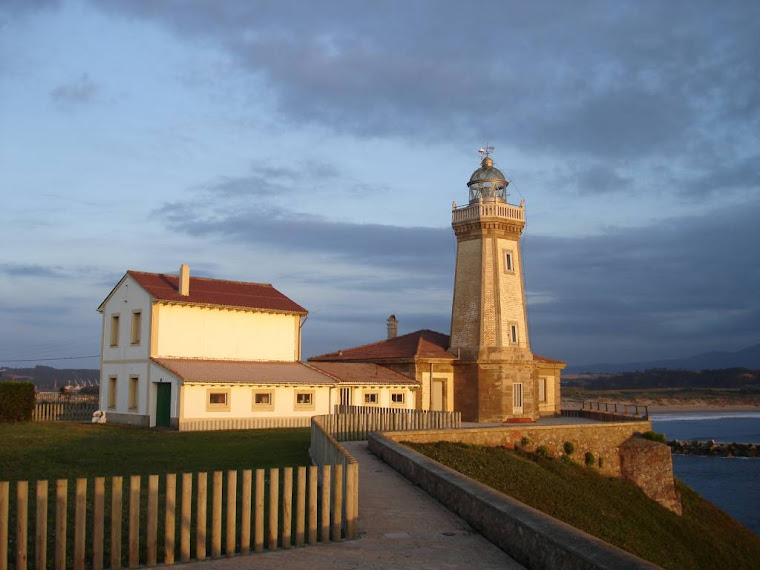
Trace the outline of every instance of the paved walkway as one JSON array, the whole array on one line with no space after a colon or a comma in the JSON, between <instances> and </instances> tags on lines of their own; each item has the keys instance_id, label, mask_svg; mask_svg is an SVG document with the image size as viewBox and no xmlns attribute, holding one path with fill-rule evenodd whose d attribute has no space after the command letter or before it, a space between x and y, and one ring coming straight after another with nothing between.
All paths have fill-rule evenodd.
<instances>
[{"instance_id":1,"label":"paved walkway","mask_svg":"<svg viewBox=\"0 0 760 570\"><path fill-rule=\"evenodd\" d=\"M378 569L387 568L410 569L453 569L466 568L491 569L511 569L524 568L502 551L473 530L469 525L367 451L367 442L349 442L343 444L360 464L360 539L356 540L239 557L176 566L187 570L248 568L280 570L293 569Z\"/></svg>"}]
</instances>

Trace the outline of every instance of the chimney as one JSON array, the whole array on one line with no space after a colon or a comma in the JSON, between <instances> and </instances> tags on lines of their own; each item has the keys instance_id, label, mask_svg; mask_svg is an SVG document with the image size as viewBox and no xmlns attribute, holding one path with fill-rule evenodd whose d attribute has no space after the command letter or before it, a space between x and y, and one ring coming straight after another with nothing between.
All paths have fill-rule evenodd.
<instances>
[{"instance_id":1,"label":"chimney","mask_svg":"<svg viewBox=\"0 0 760 570\"><path fill-rule=\"evenodd\" d=\"M183 296L189 296L190 292L190 275L189 266L186 264L182 264L180 268L179 275L178 285L179 289L179 294Z\"/></svg>"},{"instance_id":2,"label":"chimney","mask_svg":"<svg viewBox=\"0 0 760 570\"><path fill-rule=\"evenodd\" d=\"M390 339L396 338L398 333L398 321L395 315L391 315L387 320L387 338Z\"/></svg>"}]
</instances>

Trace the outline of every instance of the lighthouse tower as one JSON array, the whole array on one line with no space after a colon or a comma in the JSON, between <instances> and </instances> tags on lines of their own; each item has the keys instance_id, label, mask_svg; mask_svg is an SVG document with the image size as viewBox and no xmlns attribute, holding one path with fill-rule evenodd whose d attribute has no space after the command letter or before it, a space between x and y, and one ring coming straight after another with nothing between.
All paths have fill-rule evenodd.
<instances>
[{"instance_id":1,"label":"lighthouse tower","mask_svg":"<svg viewBox=\"0 0 760 570\"><path fill-rule=\"evenodd\" d=\"M453 205L452 226L457 239L456 269L451 323L450 352L457 356L455 379L455 400L465 420L485 422L500 421L513 417L538 418L538 407L535 400L538 377L530 347L520 244L519 239L525 225L524 200L518 205L508 203L508 182L502 171L495 167L490 147L480 152L483 156L480 166L469 179L469 203L461 207Z\"/></svg>"}]
</instances>

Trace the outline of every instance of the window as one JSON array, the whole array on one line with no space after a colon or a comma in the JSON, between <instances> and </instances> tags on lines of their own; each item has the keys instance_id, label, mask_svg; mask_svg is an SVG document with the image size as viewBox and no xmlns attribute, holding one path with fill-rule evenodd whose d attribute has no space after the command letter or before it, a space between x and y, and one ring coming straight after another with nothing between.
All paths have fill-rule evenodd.
<instances>
[{"instance_id":1,"label":"window","mask_svg":"<svg viewBox=\"0 0 760 570\"><path fill-rule=\"evenodd\" d=\"M314 391L297 391L295 394L295 410L314 410Z\"/></svg>"},{"instance_id":2,"label":"window","mask_svg":"<svg viewBox=\"0 0 760 570\"><path fill-rule=\"evenodd\" d=\"M513 408L519 412L517 413L522 413L523 403L523 383L515 383L513 386Z\"/></svg>"},{"instance_id":3,"label":"window","mask_svg":"<svg viewBox=\"0 0 760 570\"><path fill-rule=\"evenodd\" d=\"M111 315L110 342L110 346L114 347L118 346L119 338L119 315Z\"/></svg>"},{"instance_id":4,"label":"window","mask_svg":"<svg viewBox=\"0 0 760 570\"><path fill-rule=\"evenodd\" d=\"M515 345L519 343L518 329L518 325L515 323L510 323L510 344Z\"/></svg>"},{"instance_id":5,"label":"window","mask_svg":"<svg viewBox=\"0 0 760 570\"><path fill-rule=\"evenodd\" d=\"M394 406L399 406L404 404L405 402L405 394L402 392L394 392L392 393L391 394L391 405Z\"/></svg>"},{"instance_id":6,"label":"window","mask_svg":"<svg viewBox=\"0 0 760 570\"><path fill-rule=\"evenodd\" d=\"M352 388L348 387L349 388L340 388L340 404L343 406L348 406L352 405Z\"/></svg>"},{"instance_id":7,"label":"window","mask_svg":"<svg viewBox=\"0 0 760 570\"><path fill-rule=\"evenodd\" d=\"M258 411L265 410L274 410L274 394L272 390L266 390L260 391L258 390L253 392L253 409Z\"/></svg>"},{"instance_id":8,"label":"window","mask_svg":"<svg viewBox=\"0 0 760 570\"><path fill-rule=\"evenodd\" d=\"M230 393L229 389L221 389L215 388L207 390L207 403L206 410L211 412L218 411L230 411Z\"/></svg>"},{"instance_id":9,"label":"window","mask_svg":"<svg viewBox=\"0 0 760 570\"><path fill-rule=\"evenodd\" d=\"M141 333L141 311L135 311L132 313L131 330L131 344L136 345L140 343Z\"/></svg>"},{"instance_id":10,"label":"window","mask_svg":"<svg viewBox=\"0 0 760 570\"><path fill-rule=\"evenodd\" d=\"M539 402L546 402L547 398L546 397L546 393L547 379L542 377L543 378L539 378L538 388Z\"/></svg>"},{"instance_id":11,"label":"window","mask_svg":"<svg viewBox=\"0 0 760 570\"><path fill-rule=\"evenodd\" d=\"M514 273L514 266L513 255L511 251L504 251L504 271L508 273Z\"/></svg>"},{"instance_id":12,"label":"window","mask_svg":"<svg viewBox=\"0 0 760 570\"><path fill-rule=\"evenodd\" d=\"M128 405L129 409L136 409L138 406L138 400L139 378L136 376L130 376L129 387L129 396Z\"/></svg>"},{"instance_id":13,"label":"window","mask_svg":"<svg viewBox=\"0 0 760 570\"><path fill-rule=\"evenodd\" d=\"M209 403L215 405L227 405L227 393L211 393L209 399Z\"/></svg>"},{"instance_id":14,"label":"window","mask_svg":"<svg viewBox=\"0 0 760 570\"><path fill-rule=\"evenodd\" d=\"M112 375L109 379L108 405L108 408L112 409L116 407L117 387L117 377Z\"/></svg>"},{"instance_id":15,"label":"window","mask_svg":"<svg viewBox=\"0 0 760 570\"><path fill-rule=\"evenodd\" d=\"M379 394L376 392L364 392L364 405L378 405L379 401Z\"/></svg>"}]
</instances>

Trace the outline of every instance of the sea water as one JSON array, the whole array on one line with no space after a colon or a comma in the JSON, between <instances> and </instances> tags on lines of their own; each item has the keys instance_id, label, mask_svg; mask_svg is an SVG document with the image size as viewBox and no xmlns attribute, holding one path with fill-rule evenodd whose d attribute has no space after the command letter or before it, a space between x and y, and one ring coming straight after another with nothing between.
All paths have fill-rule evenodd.
<instances>
[{"instance_id":1,"label":"sea water","mask_svg":"<svg viewBox=\"0 0 760 570\"><path fill-rule=\"evenodd\" d=\"M730 458L703 456L673 455L674 473L704 498L713 503L760 535L760 458ZM664 433L668 440L714 440L718 442L760 443L760 412L692 412L675 414L652 414L650 417L654 431Z\"/></svg>"}]
</instances>

